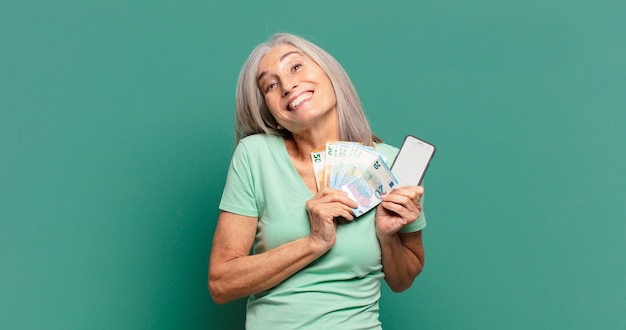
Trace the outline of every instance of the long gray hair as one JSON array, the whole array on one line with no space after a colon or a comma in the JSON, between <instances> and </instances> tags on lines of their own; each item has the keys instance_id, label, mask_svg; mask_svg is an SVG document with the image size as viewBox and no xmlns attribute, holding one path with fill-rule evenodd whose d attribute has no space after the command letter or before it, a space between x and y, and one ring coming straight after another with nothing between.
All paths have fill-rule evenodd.
<instances>
[{"instance_id":1,"label":"long gray hair","mask_svg":"<svg viewBox=\"0 0 626 330\"><path fill-rule=\"evenodd\" d=\"M382 141L372 133L368 122L366 118L358 95L351 81L343 67L328 53L315 44L295 35L284 33L279 33L272 36L270 40L257 46L252 52L243 66L240 73L236 91L236 118L235 126L237 143L240 139L253 134L262 133L286 136L291 134L286 130L277 128L278 124L269 111L257 83L256 74L260 61L273 47L283 44L289 44L297 48L319 65L328 76L333 86L337 102L336 108L338 117L338 126L341 139L345 141L361 142L366 145L370 145L374 142Z\"/></svg>"}]
</instances>

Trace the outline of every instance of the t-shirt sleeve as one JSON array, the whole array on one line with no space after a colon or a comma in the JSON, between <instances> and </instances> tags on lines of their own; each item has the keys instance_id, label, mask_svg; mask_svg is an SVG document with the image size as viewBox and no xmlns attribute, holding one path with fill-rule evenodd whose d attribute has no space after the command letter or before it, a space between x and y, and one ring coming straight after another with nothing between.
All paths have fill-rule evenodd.
<instances>
[{"instance_id":1,"label":"t-shirt sleeve","mask_svg":"<svg viewBox=\"0 0 626 330\"><path fill-rule=\"evenodd\" d=\"M252 217L258 217L258 209L255 196L253 176L250 164L250 155L244 143L240 142L237 146L232 157L227 176L226 182L219 207L221 210Z\"/></svg>"}]
</instances>

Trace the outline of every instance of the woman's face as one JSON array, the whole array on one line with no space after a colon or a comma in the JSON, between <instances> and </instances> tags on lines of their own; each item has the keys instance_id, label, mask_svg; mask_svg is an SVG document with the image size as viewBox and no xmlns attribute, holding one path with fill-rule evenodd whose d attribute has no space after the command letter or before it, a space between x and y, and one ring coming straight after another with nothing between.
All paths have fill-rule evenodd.
<instances>
[{"instance_id":1,"label":"woman's face","mask_svg":"<svg viewBox=\"0 0 626 330\"><path fill-rule=\"evenodd\" d=\"M257 71L257 82L269 110L278 123L293 133L297 134L316 127L324 127L329 124L336 125L336 98L331 81L321 67L295 47L288 44L281 44L271 49L260 61Z\"/></svg>"}]
</instances>

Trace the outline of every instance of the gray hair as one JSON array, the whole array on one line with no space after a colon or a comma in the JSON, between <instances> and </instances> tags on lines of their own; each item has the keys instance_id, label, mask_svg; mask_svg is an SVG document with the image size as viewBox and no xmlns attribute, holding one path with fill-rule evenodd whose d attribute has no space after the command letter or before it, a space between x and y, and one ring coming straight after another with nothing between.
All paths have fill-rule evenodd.
<instances>
[{"instance_id":1,"label":"gray hair","mask_svg":"<svg viewBox=\"0 0 626 330\"><path fill-rule=\"evenodd\" d=\"M341 139L345 141L361 142L366 145L370 145L374 142L382 141L372 133L357 93L351 81L343 67L328 53L315 44L295 35L284 33L279 33L272 36L270 40L257 46L252 52L243 66L240 73L236 91L236 116L235 125L237 142L247 136L260 133L287 136L291 134L286 130L278 130L278 124L269 111L257 83L256 74L260 61L273 47L283 44L289 44L297 48L319 65L329 78L332 84L335 93L337 103L336 107L338 118L338 126Z\"/></svg>"}]
</instances>

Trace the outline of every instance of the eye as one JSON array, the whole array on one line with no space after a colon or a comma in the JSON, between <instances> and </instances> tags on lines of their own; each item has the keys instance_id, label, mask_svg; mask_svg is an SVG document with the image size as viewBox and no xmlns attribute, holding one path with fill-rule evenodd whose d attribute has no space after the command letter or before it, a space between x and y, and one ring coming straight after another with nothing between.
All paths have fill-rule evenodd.
<instances>
[{"instance_id":1,"label":"eye","mask_svg":"<svg viewBox=\"0 0 626 330\"><path fill-rule=\"evenodd\" d=\"M301 69L302 68L302 64L298 64L300 63L296 64L292 67L292 71L297 71Z\"/></svg>"},{"instance_id":2,"label":"eye","mask_svg":"<svg viewBox=\"0 0 626 330\"><path fill-rule=\"evenodd\" d=\"M273 82L274 83L268 83L265 88L265 91L266 93L273 89L277 86L277 83Z\"/></svg>"}]
</instances>

